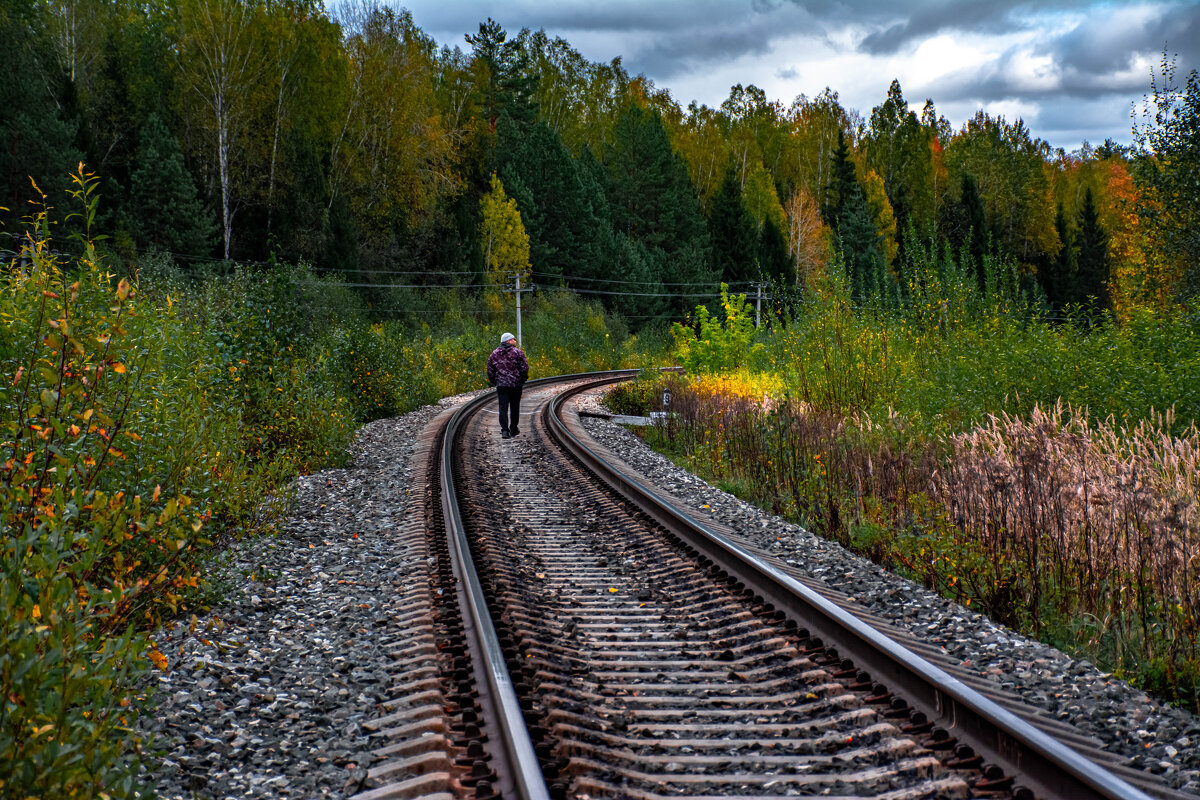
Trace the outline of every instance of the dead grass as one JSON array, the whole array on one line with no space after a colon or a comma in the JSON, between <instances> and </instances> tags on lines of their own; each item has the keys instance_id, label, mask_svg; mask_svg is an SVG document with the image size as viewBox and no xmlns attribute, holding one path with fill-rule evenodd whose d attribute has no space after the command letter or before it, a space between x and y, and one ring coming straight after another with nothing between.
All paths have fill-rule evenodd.
<instances>
[{"instance_id":1,"label":"dead grass","mask_svg":"<svg viewBox=\"0 0 1200 800\"><path fill-rule=\"evenodd\" d=\"M1135 646L1144 660L1177 651L1195 660L1200 573L1200 433L1194 425L1179 435L1171 435L1172 413L1155 414L1131 427L1117 424L1112 418L1097 424L1084 411L1057 405L1049 410L1036 406L1027 420L1003 415L991 417L986 425L949 438L950 453L930 487L957 525L971 531L984 549L1021 555L1030 567L1030 609L1039 628L1043 608L1056 605L1059 614L1089 614L1093 637L1111 636L1123 651Z\"/></svg>"},{"instance_id":2,"label":"dead grass","mask_svg":"<svg viewBox=\"0 0 1200 800\"><path fill-rule=\"evenodd\" d=\"M648 435L708 477L737 483L740 494L956 599L1134 677L1164 694L1195 704L1200 660L1200 433L1193 424L1180 432L1170 411L1131 424L1092 420L1084 409L1035 407L1029 417L996 416L965 433L930 440L912 431L896 413L879 420L822 412L796 399L762 402L756 395L674 380L672 409L677 415L666 428Z\"/></svg>"}]
</instances>

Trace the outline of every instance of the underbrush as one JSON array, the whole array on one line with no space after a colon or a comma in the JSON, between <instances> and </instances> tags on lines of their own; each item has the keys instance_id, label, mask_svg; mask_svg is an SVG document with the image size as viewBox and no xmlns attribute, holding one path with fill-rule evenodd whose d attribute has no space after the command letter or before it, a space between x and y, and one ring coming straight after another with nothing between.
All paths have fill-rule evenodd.
<instances>
[{"instance_id":1,"label":"underbrush","mask_svg":"<svg viewBox=\"0 0 1200 800\"><path fill-rule=\"evenodd\" d=\"M1059 323L1044 322L1013 280L989 279L985 292L943 252L907 266L915 287L903 304L852 307L834 275L833 290L797 306L794 314L757 333L750 356L735 370L720 349L736 338L744 298L726 298L726 321L676 329L679 358L692 357L692 379L671 381L673 417L644 433L650 443L713 482L1006 624L1056 643L1174 701L1200 709L1200 436L1193 422L1200 414L1200 318L1193 309L1156 317L1136 310L1124 326L1096 317ZM662 384L617 389L619 403L657 396Z\"/></svg>"},{"instance_id":2,"label":"underbrush","mask_svg":"<svg viewBox=\"0 0 1200 800\"><path fill-rule=\"evenodd\" d=\"M446 395L485 387L484 363L510 321L497 299L464 299L457 320L435 328L369 321L369 311L358 296L301 266L219 267L186 273L159 256L145 260L140 277L119 278L86 235L97 207L93 179L81 172L74 178L84 236L54 245L50 210L38 214L22 252L5 268L0 296L0 468L3 472L0 519L0 797L143 797L152 792L137 779L151 744L139 739L132 717L151 710L154 698L138 694L148 671L168 665L148 634L162 619L199 607L214 595L209 570L224 540L267 531L294 475L341 464L357 427L365 421L406 412ZM532 376L650 363L620 325L572 296L556 294L533 298L525 315Z\"/></svg>"},{"instance_id":3,"label":"underbrush","mask_svg":"<svg viewBox=\"0 0 1200 800\"><path fill-rule=\"evenodd\" d=\"M1097 422L1061 406L1036 410L1027 418L1001 416L967 432L940 438L917 437L901 418L843 417L791 399L763 405L761 400L708 391L702 381L673 383L672 417L666 425L644 429L647 442L729 492L798 523L993 619L1052 641L1169 698L1196 708L1200 697L1200 447L1200 431L1171 434L1173 419L1161 415L1128 428L1109 420Z\"/></svg>"}]
</instances>

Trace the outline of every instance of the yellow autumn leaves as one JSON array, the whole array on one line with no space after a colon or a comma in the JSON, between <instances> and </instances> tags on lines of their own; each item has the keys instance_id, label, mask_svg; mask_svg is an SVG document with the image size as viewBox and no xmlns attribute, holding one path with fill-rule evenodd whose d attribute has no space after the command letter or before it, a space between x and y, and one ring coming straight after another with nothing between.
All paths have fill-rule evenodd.
<instances>
[{"instance_id":1,"label":"yellow autumn leaves","mask_svg":"<svg viewBox=\"0 0 1200 800\"><path fill-rule=\"evenodd\" d=\"M508 197L497 175L494 171L490 180L490 191L481 198L480 205L482 220L479 227L480 239L488 275L493 283L502 283L514 274L518 274L524 279L528 279L531 271L529 237L525 229L515 199Z\"/></svg>"}]
</instances>

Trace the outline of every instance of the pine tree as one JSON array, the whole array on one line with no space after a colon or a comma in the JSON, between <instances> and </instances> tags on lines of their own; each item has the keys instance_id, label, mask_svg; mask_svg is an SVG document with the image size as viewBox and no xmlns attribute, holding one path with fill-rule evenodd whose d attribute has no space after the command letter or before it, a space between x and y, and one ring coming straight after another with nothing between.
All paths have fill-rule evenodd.
<instances>
[{"instance_id":1,"label":"pine tree","mask_svg":"<svg viewBox=\"0 0 1200 800\"><path fill-rule=\"evenodd\" d=\"M478 34L465 36L466 42L472 45L474 57L486 67L486 75L483 84L479 88L482 105L492 130L496 130L500 117L505 115L519 122L533 122L537 113L535 97L538 79L530 70L520 49L512 42L507 41L507 34L501 26L489 17L484 23L480 23Z\"/></svg>"},{"instance_id":2,"label":"pine tree","mask_svg":"<svg viewBox=\"0 0 1200 800\"><path fill-rule=\"evenodd\" d=\"M0 249L16 249L6 234L21 228L14 222L30 212L30 201L39 201L31 177L55 205L63 201L69 175L84 156L74 147L75 123L62 117L57 108L59 87L52 71L45 67L51 59L36 19L36 4L28 0L0 3L0 49L5 55L5 72L9 77L0 80L0 206L0 223L9 222L0 233Z\"/></svg>"},{"instance_id":3,"label":"pine tree","mask_svg":"<svg viewBox=\"0 0 1200 800\"><path fill-rule=\"evenodd\" d=\"M837 232L850 280L854 300L859 303L891 295L892 281L880 245L880 236L864 193L856 184L847 193L842 202L837 228Z\"/></svg>"},{"instance_id":4,"label":"pine tree","mask_svg":"<svg viewBox=\"0 0 1200 800\"><path fill-rule=\"evenodd\" d=\"M967 246L972 257L979 286L983 288L985 282L983 257L987 251L987 232L985 211L975 178L968 173L963 173L961 181L961 197L959 205L959 214L960 224L958 245Z\"/></svg>"},{"instance_id":5,"label":"pine tree","mask_svg":"<svg viewBox=\"0 0 1200 800\"><path fill-rule=\"evenodd\" d=\"M1048 259L1042 263L1038 273L1038 281L1050 304L1056 310L1061 310L1064 306L1077 298L1075 244L1067 223L1062 202L1057 205L1055 224L1056 231L1062 245L1058 255Z\"/></svg>"},{"instance_id":6,"label":"pine tree","mask_svg":"<svg viewBox=\"0 0 1200 800\"><path fill-rule=\"evenodd\" d=\"M786 237L772 218L766 218L760 232L757 246L760 276L773 281L778 285L791 287L796 285L797 279L794 262L788 251Z\"/></svg>"},{"instance_id":7,"label":"pine tree","mask_svg":"<svg viewBox=\"0 0 1200 800\"><path fill-rule=\"evenodd\" d=\"M360 250L358 236L347 201L343 195L336 195L332 201L324 222L322 231L323 248L321 262L326 267L348 273L356 271L359 267Z\"/></svg>"},{"instance_id":8,"label":"pine tree","mask_svg":"<svg viewBox=\"0 0 1200 800\"><path fill-rule=\"evenodd\" d=\"M131 233L139 248L160 250L192 256L209 256L219 233L215 216L203 205L191 176L187 170L177 141L157 116L152 113L143 126L130 180L126 227Z\"/></svg>"},{"instance_id":9,"label":"pine tree","mask_svg":"<svg viewBox=\"0 0 1200 800\"><path fill-rule=\"evenodd\" d=\"M1080 213L1077 242L1078 254L1078 292L1081 302L1095 309L1106 309L1111 307L1108 283L1110 268L1107 253L1108 237L1100 222L1091 188L1087 187L1085 191Z\"/></svg>"},{"instance_id":10,"label":"pine tree","mask_svg":"<svg viewBox=\"0 0 1200 800\"><path fill-rule=\"evenodd\" d=\"M535 271L550 276L579 276L590 277L600 269L597 236L607 223L599 218L584 192L584 179L580 174L580 168L556 134L542 122L522 124L504 117L499 124L497 150L501 177L520 207L531 239L531 261ZM529 195L522 197L514 187L518 182Z\"/></svg>"},{"instance_id":11,"label":"pine tree","mask_svg":"<svg viewBox=\"0 0 1200 800\"><path fill-rule=\"evenodd\" d=\"M710 265L707 228L698 197L681 156L674 152L659 114L631 102L622 111L613 130L613 140L606 148L604 158L613 231L643 245L657 271L655 278L669 284L715 283ZM677 313L685 313L696 305L687 298L678 298L672 306Z\"/></svg>"},{"instance_id":12,"label":"pine tree","mask_svg":"<svg viewBox=\"0 0 1200 800\"><path fill-rule=\"evenodd\" d=\"M854 301L859 302L891 294L894 282L888 269L880 234L864 188L857 178L855 164L850 157L844 134L839 130L838 146L832 155L831 179L826 192L826 219L834 230L840 245L850 281Z\"/></svg>"},{"instance_id":13,"label":"pine tree","mask_svg":"<svg viewBox=\"0 0 1200 800\"><path fill-rule=\"evenodd\" d=\"M757 227L743 200L741 188L735 171L731 165L726 171L719 189L712 201L708 220L713 270L726 284L740 284L759 279L757 260Z\"/></svg>"},{"instance_id":14,"label":"pine tree","mask_svg":"<svg viewBox=\"0 0 1200 800\"><path fill-rule=\"evenodd\" d=\"M823 213L826 224L835 229L843 212L843 207L858 184L855 165L850 157L849 148L845 140L844 133L838 129L838 145L832 156L831 180L826 188L826 195Z\"/></svg>"}]
</instances>

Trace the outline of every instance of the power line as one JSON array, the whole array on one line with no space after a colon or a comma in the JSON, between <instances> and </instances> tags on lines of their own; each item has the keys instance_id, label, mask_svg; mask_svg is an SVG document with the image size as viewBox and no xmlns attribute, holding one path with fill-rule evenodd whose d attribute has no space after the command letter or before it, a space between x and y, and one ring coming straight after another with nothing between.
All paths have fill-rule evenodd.
<instances>
[{"instance_id":1,"label":"power line","mask_svg":"<svg viewBox=\"0 0 1200 800\"><path fill-rule=\"evenodd\" d=\"M382 270L346 269L331 267L311 267L310 269L315 272L337 272L345 274L368 274L391 275L426 275L447 276L474 275L478 273L470 271L404 271Z\"/></svg>"},{"instance_id":2,"label":"power line","mask_svg":"<svg viewBox=\"0 0 1200 800\"><path fill-rule=\"evenodd\" d=\"M532 275L554 280L582 281L592 283L673 287L706 287L715 288L721 282L676 282L636 281L553 274L544 272L531 272ZM390 275L404 276L411 275L446 276L477 275L471 271L413 271L346 269L313 266L308 268L311 272L339 273L349 275L355 274ZM299 284L361 288L400 288L415 289L438 288L480 288L483 284L461 284L451 285L423 284L417 285L377 284L321 281L305 282ZM197 254L188 254L156 249L156 252L185 260L249 266L278 266L277 262L243 259L224 259ZM597 290L590 290L568 287L572 292L592 294L606 294L620 296L697 297L718 297L710 294L684 294L662 295L651 293L627 293ZM727 287L752 286L754 282L726 282Z\"/></svg>"},{"instance_id":3,"label":"power line","mask_svg":"<svg viewBox=\"0 0 1200 800\"><path fill-rule=\"evenodd\" d=\"M484 287L480 284L383 284L350 282L328 281L296 281L294 285L303 286L350 288L430 290L439 289L479 289Z\"/></svg>"},{"instance_id":4,"label":"power line","mask_svg":"<svg viewBox=\"0 0 1200 800\"><path fill-rule=\"evenodd\" d=\"M333 306L306 306L312 310L327 311L361 314L365 316L390 316L395 317L413 314L431 315L460 314L471 316L475 315L478 311L465 309L422 309L376 308L352 309ZM617 313L613 315L622 319L630 320L635 319L668 319L663 315L650 314L630 315ZM551 309L543 309L532 313L538 314L548 313L553 316L566 317L570 312L558 313Z\"/></svg>"},{"instance_id":5,"label":"power line","mask_svg":"<svg viewBox=\"0 0 1200 800\"><path fill-rule=\"evenodd\" d=\"M644 292L625 292L602 290L594 290L570 288L565 290L580 294L618 296L632 296L666 298L719 298L721 294L707 293L680 293L664 294Z\"/></svg>"},{"instance_id":6,"label":"power line","mask_svg":"<svg viewBox=\"0 0 1200 800\"><path fill-rule=\"evenodd\" d=\"M575 280L591 282L610 283L634 285L681 286L687 287L694 286L715 287L719 285L720 281L681 283L650 281L631 281L583 277L579 276L556 275L551 273L533 271L531 275L552 279ZM725 282L727 286L744 285L752 285L754 282Z\"/></svg>"}]
</instances>

